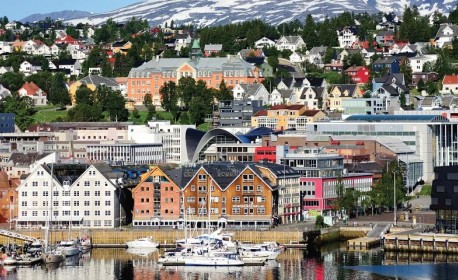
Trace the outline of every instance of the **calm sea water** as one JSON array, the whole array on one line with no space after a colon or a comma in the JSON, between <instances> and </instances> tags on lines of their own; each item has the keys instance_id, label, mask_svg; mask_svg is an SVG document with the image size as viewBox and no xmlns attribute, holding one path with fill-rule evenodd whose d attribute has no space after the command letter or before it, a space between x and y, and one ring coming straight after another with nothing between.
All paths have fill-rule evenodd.
<instances>
[{"instance_id":1,"label":"calm sea water","mask_svg":"<svg viewBox=\"0 0 458 280\"><path fill-rule=\"evenodd\" d=\"M334 245L318 250L286 250L276 261L270 262L264 267L221 268L179 267L163 267L156 262L161 251L146 252L142 251L135 251L131 252L123 249L96 249L78 259L67 259L66 263L59 266L40 265L32 267L23 267L13 268L1 267L0 279L65 279L72 280L81 279L88 280L135 279L139 280L154 279L168 279L179 280L190 279L195 280L200 279L223 280L240 279L246 280L267 279L271 280L282 279L350 279L354 280L365 279L458 279L458 257L450 256L418 255L406 255L384 254L381 250L377 249L365 252L350 252L338 245Z\"/></svg>"}]
</instances>

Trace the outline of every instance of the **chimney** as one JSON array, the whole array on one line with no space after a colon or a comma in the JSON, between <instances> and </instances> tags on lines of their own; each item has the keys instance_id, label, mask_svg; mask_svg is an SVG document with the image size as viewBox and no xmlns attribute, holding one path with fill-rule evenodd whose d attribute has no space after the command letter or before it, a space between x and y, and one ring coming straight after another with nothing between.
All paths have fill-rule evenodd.
<instances>
[{"instance_id":1,"label":"chimney","mask_svg":"<svg viewBox=\"0 0 458 280\"><path fill-rule=\"evenodd\" d=\"M230 61L232 56L230 55L232 54L228 54L227 56L227 60Z\"/></svg>"},{"instance_id":2,"label":"chimney","mask_svg":"<svg viewBox=\"0 0 458 280\"><path fill-rule=\"evenodd\" d=\"M160 59L159 55L156 55L156 62L159 62L159 57Z\"/></svg>"}]
</instances>

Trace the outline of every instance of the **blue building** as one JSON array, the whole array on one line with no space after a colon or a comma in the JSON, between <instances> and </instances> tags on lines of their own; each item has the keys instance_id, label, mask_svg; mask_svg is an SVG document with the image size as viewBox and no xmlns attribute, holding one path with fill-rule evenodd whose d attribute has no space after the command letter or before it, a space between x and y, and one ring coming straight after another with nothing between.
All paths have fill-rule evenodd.
<instances>
[{"instance_id":1,"label":"blue building","mask_svg":"<svg viewBox=\"0 0 458 280\"><path fill-rule=\"evenodd\" d=\"M0 113L0 133L10 133L15 132L15 114L13 113Z\"/></svg>"},{"instance_id":2,"label":"blue building","mask_svg":"<svg viewBox=\"0 0 458 280\"><path fill-rule=\"evenodd\" d=\"M395 57L386 57L378 59L373 63L373 71L377 72L381 72L385 71L390 74L400 73L400 64L399 60Z\"/></svg>"}]
</instances>

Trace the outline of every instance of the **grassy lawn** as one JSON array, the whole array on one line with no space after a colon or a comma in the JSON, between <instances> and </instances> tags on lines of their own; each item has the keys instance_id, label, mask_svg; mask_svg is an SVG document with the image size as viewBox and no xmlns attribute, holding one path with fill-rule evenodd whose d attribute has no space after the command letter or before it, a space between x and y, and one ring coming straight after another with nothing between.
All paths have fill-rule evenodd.
<instances>
[{"instance_id":1,"label":"grassy lawn","mask_svg":"<svg viewBox=\"0 0 458 280\"><path fill-rule=\"evenodd\" d=\"M65 118L67 116L67 112L66 110L62 110L56 111L55 109L47 110L40 110L40 108L34 116L34 120L38 123L51 122L55 120L59 117Z\"/></svg>"}]
</instances>

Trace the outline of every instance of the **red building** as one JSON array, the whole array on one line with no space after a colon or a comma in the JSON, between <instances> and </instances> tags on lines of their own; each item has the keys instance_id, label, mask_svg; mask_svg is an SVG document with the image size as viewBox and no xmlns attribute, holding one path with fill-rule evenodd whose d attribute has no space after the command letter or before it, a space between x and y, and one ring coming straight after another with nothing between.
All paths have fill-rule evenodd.
<instances>
[{"instance_id":1,"label":"red building","mask_svg":"<svg viewBox=\"0 0 458 280\"><path fill-rule=\"evenodd\" d=\"M73 44L79 44L79 41L71 36L69 35L66 36L61 38L56 39L55 42L56 45L60 45L64 44L68 45Z\"/></svg>"},{"instance_id":2,"label":"red building","mask_svg":"<svg viewBox=\"0 0 458 280\"><path fill-rule=\"evenodd\" d=\"M355 84L366 83L368 83L370 79L370 72L368 68L364 66L352 66L345 70L344 73L350 77Z\"/></svg>"},{"instance_id":3,"label":"red building","mask_svg":"<svg viewBox=\"0 0 458 280\"><path fill-rule=\"evenodd\" d=\"M276 147L274 146L272 147L256 147L255 149L255 153L254 158L255 162L266 161L271 163L275 163L276 161Z\"/></svg>"}]
</instances>

